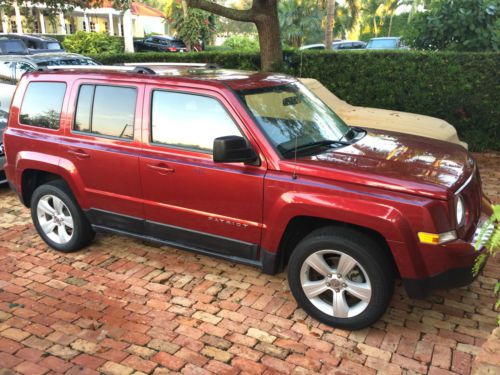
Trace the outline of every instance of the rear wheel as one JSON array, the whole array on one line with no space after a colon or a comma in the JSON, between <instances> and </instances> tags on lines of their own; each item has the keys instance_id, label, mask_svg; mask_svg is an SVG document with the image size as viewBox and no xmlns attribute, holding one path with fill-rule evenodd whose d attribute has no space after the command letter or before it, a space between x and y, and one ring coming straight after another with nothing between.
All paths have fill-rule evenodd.
<instances>
[{"instance_id":1,"label":"rear wheel","mask_svg":"<svg viewBox=\"0 0 500 375\"><path fill-rule=\"evenodd\" d=\"M74 198L70 190L64 181L57 180L37 187L33 193L31 201L31 207L32 219L39 234L46 243L53 248L59 251L66 252L74 252L88 245L93 240L95 233L92 229L90 224Z\"/></svg>"},{"instance_id":2,"label":"rear wheel","mask_svg":"<svg viewBox=\"0 0 500 375\"><path fill-rule=\"evenodd\" d=\"M288 277L290 288L299 305L310 315L322 323L335 327L352 330L366 327L377 321L383 314L387 308L393 291L394 281L392 264L377 242L362 233L349 228L333 227L317 229L301 241L292 253L288 268Z\"/></svg>"}]
</instances>

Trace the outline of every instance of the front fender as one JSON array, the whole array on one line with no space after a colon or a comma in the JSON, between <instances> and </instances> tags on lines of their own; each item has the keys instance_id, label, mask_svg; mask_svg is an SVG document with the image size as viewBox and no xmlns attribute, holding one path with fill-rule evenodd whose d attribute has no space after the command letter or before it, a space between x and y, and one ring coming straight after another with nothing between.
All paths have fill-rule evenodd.
<instances>
[{"instance_id":1,"label":"front fender","mask_svg":"<svg viewBox=\"0 0 500 375\"><path fill-rule=\"evenodd\" d=\"M278 186L274 180L267 184L264 208L264 228L262 238L262 248L272 253L277 253L282 239L289 223L296 217L309 217L344 223L369 229L380 234L386 241L392 253L398 269L402 275L414 275L418 273L420 268L425 267L419 249L412 219L425 216L430 199L418 197L409 197L399 193L394 193L374 192L362 187L350 190L344 187L323 185L320 189L317 184L313 187L304 182L298 186L295 179L295 186Z\"/></svg>"},{"instance_id":2,"label":"front fender","mask_svg":"<svg viewBox=\"0 0 500 375\"><path fill-rule=\"evenodd\" d=\"M80 206L83 209L87 208L88 204L82 180L75 165L71 161L53 155L49 155L33 151L22 151L17 154L14 171L16 171L15 182L21 197L22 195L22 183L24 173L30 170L45 172L60 176L68 185Z\"/></svg>"},{"instance_id":3,"label":"front fender","mask_svg":"<svg viewBox=\"0 0 500 375\"><path fill-rule=\"evenodd\" d=\"M395 208L381 203L345 197L340 200L335 200L331 195L294 192L287 192L274 202L273 206L267 209L266 222L270 224L266 226L266 231L263 237L263 246L267 249L278 249L280 240L288 224L293 218L301 216L313 217L345 223L367 228L379 233L388 241L405 242L411 234L410 225L403 215Z\"/></svg>"}]
</instances>

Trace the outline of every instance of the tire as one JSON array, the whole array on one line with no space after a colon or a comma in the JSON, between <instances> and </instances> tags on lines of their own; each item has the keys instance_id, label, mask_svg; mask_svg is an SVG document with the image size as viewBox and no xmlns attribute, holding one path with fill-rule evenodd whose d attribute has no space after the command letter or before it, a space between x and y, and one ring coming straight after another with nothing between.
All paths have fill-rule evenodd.
<instances>
[{"instance_id":1,"label":"tire","mask_svg":"<svg viewBox=\"0 0 500 375\"><path fill-rule=\"evenodd\" d=\"M374 240L360 231L341 227L325 227L313 231L296 246L291 255L288 266L288 280L291 291L300 306L312 317L328 326L349 330L355 330L364 328L379 320L388 307L394 288L394 268L392 262L382 250L381 246ZM342 275L342 271L348 274Z\"/></svg>"},{"instance_id":2,"label":"tire","mask_svg":"<svg viewBox=\"0 0 500 375\"><path fill-rule=\"evenodd\" d=\"M95 233L92 228L89 222L80 208L67 184L62 180L56 180L47 183L36 188L31 199L31 213L33 222L38 233L47 244L54 249L61 252L68 253L77 251L89 245L95 237Z\"/></svg>"}]
</instances>

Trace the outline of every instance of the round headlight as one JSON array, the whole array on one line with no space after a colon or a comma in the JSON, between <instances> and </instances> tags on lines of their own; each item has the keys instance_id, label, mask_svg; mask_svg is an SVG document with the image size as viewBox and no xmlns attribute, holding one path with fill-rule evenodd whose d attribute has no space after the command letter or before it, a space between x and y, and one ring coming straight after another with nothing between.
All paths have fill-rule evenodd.
<instances>
[{"instance_id":1,"label":"round headlight","mask_svg":"<svg viewBox=\"0 0 500 375\"><path fill-rule=\"evenodd\" d=\"M460 226L464 224L466 212L465 211L465 204L463 198L459 195L456 200L456 205L455 209L456 215L456 221L458 226Z\"/></svg>"}]
</instances>

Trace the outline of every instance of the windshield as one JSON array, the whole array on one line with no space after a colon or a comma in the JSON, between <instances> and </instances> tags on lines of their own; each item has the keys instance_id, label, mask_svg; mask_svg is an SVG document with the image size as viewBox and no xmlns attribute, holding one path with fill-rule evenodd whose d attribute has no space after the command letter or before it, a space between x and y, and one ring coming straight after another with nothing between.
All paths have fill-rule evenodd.
<instances>
[{"instance_id":1,"label":"windshield","mask_svg":"<svg viewBox=\"0 0 500 375\"><path fill-rule=\"evenodd\" d=\"M348 132L350 128L326 105L303 85L299 83L291 83L283 85L240 91L239 94L272 145L285 157L290 157L294 149L314 144L321 144L341 140Z\"/></svg>"},{"instance_id":2,"label":"windshield","mask_svg":"<svg viewBox=\"0 0 500 375\"><path fill-rule=\"evenodd\" d=\"M397 39L378 39L376 40L370 40L367 46L367 48L391 49L397 48Z\"/></svg>"}]
</instances>

